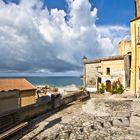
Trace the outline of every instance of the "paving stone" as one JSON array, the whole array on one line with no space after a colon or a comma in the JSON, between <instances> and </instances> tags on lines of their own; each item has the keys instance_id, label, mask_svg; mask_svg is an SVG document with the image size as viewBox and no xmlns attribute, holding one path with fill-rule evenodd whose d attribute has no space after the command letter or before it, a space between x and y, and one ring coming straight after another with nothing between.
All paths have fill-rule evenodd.
<instances>
[{"instance_id":1,"label":"paving stone","mask_svg":"<svg viewBox=\"0 0 140 140\"><path fill-rule=\"evenodd\" d=\"M131 116L130 121L130 127L135 128L136 128L140 129L140 117L138 116Z\"/></svg>"},{"instance_id":2,"label":"paving stone","mask_svg":"<svg viewBox=\"0 0 140 140\"><path fill-rule=\"evenodd\" d=\"M127 119L129 118L123 118L115 117L113 121L113 126L124 127L128 127L130 123L131 122Z\"/></svg>"}]
</instances>

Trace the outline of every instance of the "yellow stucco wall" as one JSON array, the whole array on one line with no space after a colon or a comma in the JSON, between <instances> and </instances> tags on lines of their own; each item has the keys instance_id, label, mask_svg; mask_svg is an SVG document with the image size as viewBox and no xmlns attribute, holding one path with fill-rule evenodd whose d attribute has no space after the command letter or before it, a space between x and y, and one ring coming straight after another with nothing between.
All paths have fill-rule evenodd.
<instances>
[{"instance_id":1,"label":"yellow stucco wall","mask_svg":"<svg viewBox=\"0 0 140 140\"><path fill-rule=\"evenodd\" d=\"M124 60L113 60L109 61L102 61L101 63L103 76L102 74L102 82L105 84L107 80L110 80L112 84L112 82L119 79L120 81L123 85L125 88L125 77L124 73L125 75L124 68ZM107 75L107 68L110 68L110 75Z\"/></svg>"},{"instance_id":2,"label":"yellow stucco wall","mask_svg":"<svg viewBox=\"0 0 140 140\"><path fill-rule=\"evenodd\" d=\"M118 50L118 55L125 55L129 52L131 52L131 41L123 40L120 42L119 41Z\"/></svg>"},{"instance_id":3,"label":"yellow stucco wall","mask_svg":"<svg viewBox=\"0 0 140 140\"><path fill-rule=\"evenodd\" d=\"M21 107L29 105L34 104L36 103L35 92L34 90L30 90L28 91L21 91L20 94L20 98L21 102L20 100L21 106Z\"/></svg>"},{"instance_id":4,"label":"yellow stucco wall","mask_svg":"<svg viewBox=\"0 0 140 140\"><path fill-rule=\"evenodd\" d=\"M124 60L112 60L110 61L102 61L101 63L103 76L108 76L106 73L106 69L109 68L110 68L110 75L114 74L115 73L120 71L124 71Z\"/></svg>"},{"instance_id":5,"label":"yellow stucco wall","mask_svg":"<svg viewBox=\"0 0 140 140\"><path fill-rule=\"evenodd\" d=\"M131 41L132 55L131 70L131 81L130 88L133 93L136 92L138 92L140 87L139 73L140 61L140 45L137 45L138 29L139 26L140 28L140 19L136 19L138 20L135 20L130 23L131 25Z\"/></svg>"}]
</instances>

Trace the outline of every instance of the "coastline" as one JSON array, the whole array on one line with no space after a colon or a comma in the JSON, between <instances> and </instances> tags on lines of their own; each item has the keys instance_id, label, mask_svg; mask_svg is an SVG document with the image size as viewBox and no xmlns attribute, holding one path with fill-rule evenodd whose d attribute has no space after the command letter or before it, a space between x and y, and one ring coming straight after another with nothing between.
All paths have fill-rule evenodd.
<instances>
[{"instance_id":1,"label":"coastline","mask_svg":"<svg viewBox=\"0 0 140 140\"><path fill-rule=\"evenodd\" d=\"M81 81L80 77L74 76L76 77L72 76L46 76L42 77L23 77L35 86L41 85L40 86L44 85L42 86L46 85L52 87L59 87L57 88L68 86L73 84L77 86L82 86L83 84L82 79Z\"/></svg>"},{"instance_id":2,"label":"coastline","mask_svg":"<svg viewBox=\"0 0 140 140\"><path fill-rule=\"evenodd\" d=\"M75 93L80 91L80 88L77 86L73 84L71 85L64 86L58 87L53 87L46 85L41 85L35 86L37 89L37 93L42 96L51 96L51 94L61 94L62 97L68 95Z\"/></svg>"}]
</instances>

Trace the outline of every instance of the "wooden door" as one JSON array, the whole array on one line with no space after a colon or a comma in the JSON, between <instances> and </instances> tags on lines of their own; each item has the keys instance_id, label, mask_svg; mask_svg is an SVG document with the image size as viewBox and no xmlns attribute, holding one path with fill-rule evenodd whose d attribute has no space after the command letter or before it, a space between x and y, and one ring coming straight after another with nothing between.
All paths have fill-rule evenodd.
<instances>
[{"instance_id":1,"label":"wooden door","mask_svg":"<svg viewBox=\"0 0 140 140\"><path fill-rule=\"evenodd\" d=\"M112 81L108 80L106 82L106 91L109 92L111 91L111 82Z\"/></svg>"}]
</instances>

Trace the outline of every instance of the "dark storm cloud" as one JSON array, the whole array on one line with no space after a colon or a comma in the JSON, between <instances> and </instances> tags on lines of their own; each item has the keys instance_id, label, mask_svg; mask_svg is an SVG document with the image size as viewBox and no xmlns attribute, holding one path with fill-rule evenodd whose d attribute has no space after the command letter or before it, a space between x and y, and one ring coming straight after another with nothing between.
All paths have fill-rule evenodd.
<instances>
[{"instance_id":1,"label":"dark storm cloud","mask_svg":"<svg viewBox=\"0 0 140 140\"><path fill-rule=\"evenodd\" d=\"M82 66L82 57L85 55L90 58L105 56L114 54L115 50L115 46L119 40L125 37L126 39L128 32L128 28L121 26L115 26L97 27L95 23L97 16L97 10L96 8L91 11L91 6L89 2L84 0L80 0L74 1L69 0L69 18L66 23L65 19L66 13L62 10L53 9L48 12L48 9L42 9L42 3L37 0L32 1L26 0L22 0L19 5L13 4L6 4L0 0L0 65L0 71L35 72L60 72L77 71L81 70ZM36 9L31 8L36 5Z\"/></svg>"}]
</instances>

